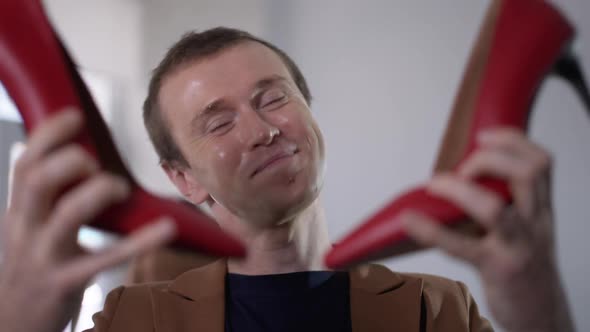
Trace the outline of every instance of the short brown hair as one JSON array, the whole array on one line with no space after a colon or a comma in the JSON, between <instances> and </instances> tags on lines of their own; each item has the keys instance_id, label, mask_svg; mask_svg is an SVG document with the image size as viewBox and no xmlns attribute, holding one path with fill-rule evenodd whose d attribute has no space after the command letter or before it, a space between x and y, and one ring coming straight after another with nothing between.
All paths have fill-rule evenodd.
<instances>
[{"instance_id":1,"label":"short brown hair","mask_svg":"<svg viewBox=\"0 0 590 332\"><path fill-rule=\"evenodd\" d=\"M274 51L281 58L306 101L310 106L311 96L305 78L293 60L282 50L270 43L241 30L223 27L219 27L200 32L189 32L183 35L168 51L160 63L152 72L152 76L149 84L147 97L143 105L143 119L151 141L155 148L161 162L178 162L183 165L187 165L186 160L175 143L161 113L158 97L164 79L183 66L190 63L215 54L229 47L245 41L252 41L260 43Z\"/></svg>"}]
</instances>

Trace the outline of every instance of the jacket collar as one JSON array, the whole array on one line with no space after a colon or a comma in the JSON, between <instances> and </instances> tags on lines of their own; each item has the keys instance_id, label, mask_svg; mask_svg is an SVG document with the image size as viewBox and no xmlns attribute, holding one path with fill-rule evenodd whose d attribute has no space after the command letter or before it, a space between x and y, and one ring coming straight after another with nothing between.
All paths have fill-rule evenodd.
<instances>
[{"instance_id":1,"label":"jacket collar","mask_svg":"<svg viewBox=\"0 0 590 332\"><path fill-rule=\"evenodd\" d=\"M421 279L409 279L380 265L364 265L350 270L350 299L352 332L373 331L377 332L397 330L406 331L418 331L420 323L420 316L422 285ZM225 321L225 277L227 270L226 260L218 260L206 266L186 272L174 280L167 289L154 289L152 293L156 331L173 331L186 332L199 330L215 332L223 332Z\"/></svg>"},{"instance_id":2,"label":"jacket collar","mask_svg":"<svg viewBox=\"0 0 590 332\"><path fill-rule=\"evenodd\" d=\"M225 292L225 276L227 272L227 268L226 261L221 259L215 261L212 263L196 269L191 270L180 275L170 284L169 289L170 292L175 293L187 299L195 301L206 297L223 295Z\"/></svg>"},{"instance_id":3,"label":"jacket collar","mask_svg":"<svg viewBox=\"0 0 590 332\"><path fill-rule=\"evenodd\" d=\"M370 331L374 332L397 331L419 331L420 327L422 286L422 279L410 278L394 272L383 266L370 264L350 269L350 299L352 331L357 332Z\"/></svg>"},{"instance_id":4,"label":"jacket collar","mask_svg":"<svg viewBox=\"0 0 590 332\"><path fill-rule=\"evenodd\" d=\"M151 294L153 303L154 321L154 328L156 332L163 332L167 331L184 332L204 331L213 332L223 332L225 323L225 275L227 270L225 260L219 260L210 264L184 273L178 277L165 289L153 289Z\"/></svg>"}]
</instances>

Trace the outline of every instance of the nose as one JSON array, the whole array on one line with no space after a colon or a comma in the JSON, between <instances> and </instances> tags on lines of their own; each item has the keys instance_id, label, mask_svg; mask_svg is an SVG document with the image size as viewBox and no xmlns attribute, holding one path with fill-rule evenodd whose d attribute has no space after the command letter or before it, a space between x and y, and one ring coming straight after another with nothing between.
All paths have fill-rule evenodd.
<instances>
[{"instance_id":1,"label":"nose","mask_svg":"<svg viewBox=\"0 0 590 332\"><path fill-rule=\"evenodd\" d=\"M267 146L273 143L276 137L281 133L278 127L277 127L268 121L257 111L252 109L242 113L241 116L242 137L249 148L253 149L262 146Z\"/></svg>"}]
</instances>

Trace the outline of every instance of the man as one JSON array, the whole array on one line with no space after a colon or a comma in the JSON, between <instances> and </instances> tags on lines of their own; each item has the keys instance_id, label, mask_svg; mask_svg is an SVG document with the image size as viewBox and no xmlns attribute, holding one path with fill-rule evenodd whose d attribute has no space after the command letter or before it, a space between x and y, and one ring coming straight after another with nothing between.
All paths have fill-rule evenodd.
<instances>
[{"instance_id":1,"label":"man","mask_svg":"<svg viewBox=\"0 0 590 332\"><path fill-rule=\"evenodd\" d=\"M103 312L95 315L95 331L283 331L304 329L346 331L482 331L491 329L462 284L433 276L399 274L375 265L337 272L325 271L321 259L330 246L319 199L324 169L324 147L322 135L310 112L311 96L303 77L289 57L273 46L242 31L221 28L187 35L174 45L154 72L144 110L145 122L166 174L187 199L195 204L208 203L221 228L246 242L249 256L243 260L220 260L183 274L174 281L115 289L109 296ZM154 224L101 253L85 253L75 242L77 228L111 203L123 200L127 193L125 182L102 173L79 148L65 143L80 129L81 119L68 112L56 117L32 135L28 150L16 166L14 199L4 219L6 239L4 268L0 277L1 321L12 331L58 331L66 324L86 282L96 273L127 258L163 244L173 236L174 230L167 221ZM554 256L552 221L549 187L550 157L513 128L497 128L480 137L481 149L466 162L459 175L442 174L431 181L429 190L458 204L489 231L485 237L477 240L440 227L421 215L408 213L405 218L407 231L420 243L436 246L472 264L479 270L493 315L506 331L573 331ZM486 173L509 180L515 197L514 207L505 207L495 195L472 184L468 178ZM81 178L85 180L56 199L63 188Z\"/></svg>"}]
</instances>

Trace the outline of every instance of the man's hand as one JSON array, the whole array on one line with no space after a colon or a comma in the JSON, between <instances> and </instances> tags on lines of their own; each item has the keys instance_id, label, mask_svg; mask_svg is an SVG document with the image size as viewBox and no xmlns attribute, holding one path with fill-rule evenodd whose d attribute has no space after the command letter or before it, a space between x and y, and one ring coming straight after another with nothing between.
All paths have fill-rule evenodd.
<instances>
[{"instance_id":1,"label":"man's hand","mask_svg":"<svg viewBox=\"0 0 590 332\"><path fill-rule=\"evenodd\" d=\"M504 128L487 131L479 137L480 149L471 155L460 168L458 174L442 174L435 177L427 186L431 193L451 201L461 208L476 222L488 230L484 238L475 238L454 232L419 214L412 212L405 214L404 219L407 232L419 243L440 248L449 254L473 265L479 271L493 317L508 331L573 331L573 326L556 264L553 217L551 201L551 158L543 149L529 141L521 132L514 129ZM514 203L509 206L504 204L499 196L475 184L469 180L479 176L492 176L506 180L510 185Z\"/></svg>"},{"instance_id":2,"label":"man's hand","mask_svg":"<svg viewBox=\"0 0 590 332\"><path fill-rule=\"evenodd\" d=\"M77 243L78 230L83 224L91 221L109 206L123 201L129 193L129 186L123 179L100 171L98 164L81 147L68 143L82 128L82 119L78 112L64 110L36 129L30 137L27 148L15 167L11 204L1 220L2 251L3 259L0 274L0 323L3 330L15 332L56 332L62 330L78 307L85 287L95 274L140 253L158 246L171 239L174 234L174 225L169 221L163 220L139 231L109 248L97 253L89 253Z\"/></svg>"}]
</instances>

